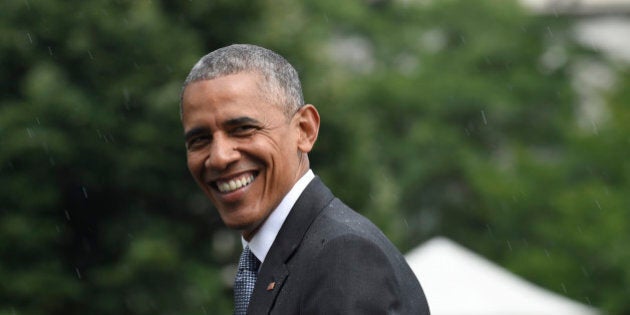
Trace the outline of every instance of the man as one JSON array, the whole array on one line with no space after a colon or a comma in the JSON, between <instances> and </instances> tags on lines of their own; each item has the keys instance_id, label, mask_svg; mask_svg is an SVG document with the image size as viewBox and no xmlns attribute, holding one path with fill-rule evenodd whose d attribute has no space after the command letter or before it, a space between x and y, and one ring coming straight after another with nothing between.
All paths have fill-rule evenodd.
<instances>
[{"instance_id":1,"label":"man","mask_svg":"<svg viewBox=\"0 0 630 315\"><path fill-rule=\"evenodd\" d=\"M184 84L181 101L181 112L186 144L188 168L197 183L215 206L226 226L241 231L244 248L235 282L235 314L429 314L427 303L419 283L401 254L373 224L338 200L310 169L308 155L317 139L320 118L315 106L304 103L299 79L296 71L283 57L269 50L251 45L233 45L216 50L205 56L193 67Z\"/></svg>"}]
</instances>

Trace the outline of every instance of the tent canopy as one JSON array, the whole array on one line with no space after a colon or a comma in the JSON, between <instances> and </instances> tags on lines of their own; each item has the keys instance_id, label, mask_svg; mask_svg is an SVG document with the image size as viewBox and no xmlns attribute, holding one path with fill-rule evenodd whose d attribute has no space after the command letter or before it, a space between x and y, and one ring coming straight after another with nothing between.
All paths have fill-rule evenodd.
<instances>
[{"instance_id":1,"label":"tent canopy","mask_svg":"<svg viewBox=\"0 0 630 315\"><path fill-rule=\"evenodd\" d=\"M598 315L598 311L591 307L579 303L530 283L446 238L440 237L428 241L408 253L406 259L421 283L433 315L572 315Z\"/></svg>"}]
</instances>

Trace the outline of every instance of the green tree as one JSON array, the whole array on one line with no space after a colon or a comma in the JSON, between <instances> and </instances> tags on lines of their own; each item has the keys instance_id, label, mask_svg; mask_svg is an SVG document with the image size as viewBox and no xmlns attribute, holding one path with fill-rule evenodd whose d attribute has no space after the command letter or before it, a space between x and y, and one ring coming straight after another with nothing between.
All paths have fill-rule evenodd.
<instances>
[{"instance_id":1,"label":"green tree","mask_svg":"<svg viewBox=\"0 0 630 315\"><path fill-rule=\"evenodd\" d=\"M447 235L533 281L584 303L593 304L613 313L625 314L629 305L623 304L623 277L601 286L591 285L596 276L612 279L624 273L622 261L598 261L602 246L609 241L598 234L624 240L622 219L625 199L600 195L625 187L617 182L601 181L597 172L585 172L585 167L610 166L622 163L623 155L611 154L608 160L586 158L578 153L603 137L575 136L581 133L577 122L579 97L572 84L576 64L584 58L601 59L598 55L581 47L573 38L570 20L554 16L532 16L512 2L480 1L431 1L420 4L383 1L358 2L308 1L280 21L264 18L272 30L264 40L276 47L307 47L298 60L316 60L302 66L307 96L322 112L323 130L313 157L316 170L344 200L370 217L404 250L436 234ZM588 221L602 201L617 210L599 217L600 223L588 229L575 224ZM298 20L295 29L274 29ZM582 174L589 187L575 175Z\"/></svg>"},{"instance_id":2,"label":"green tree","mask_svg":"<svg viewBox=\"0 0 630 315\"><path fill-rule=\"evenodd\" d=\"M246 5L244 1L202 2L84 1L10 1L3 6L0 21L2 37L1 56L2 104L0 108L0 187L0 256L0 314L199 314L204 308L212 312L228 313L231 308L230 293L223 281L223 265L232 260L235 242L220 255L213 247L212 238L223 226L201 197L187 174L177 105L182 80L189 69L203 53L238 39L242 29L256 20L256 6ZM242 18L235 22L231 16Z\"/></svg>"}]
</instances>

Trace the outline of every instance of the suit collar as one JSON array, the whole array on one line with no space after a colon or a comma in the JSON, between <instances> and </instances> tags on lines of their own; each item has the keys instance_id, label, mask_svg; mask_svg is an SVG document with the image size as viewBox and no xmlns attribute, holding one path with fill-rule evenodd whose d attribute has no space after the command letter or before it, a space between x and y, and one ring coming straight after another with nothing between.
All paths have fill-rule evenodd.
<instances>
[{"instance_id":1,"label":"suit collar","mask_svg":"<svg viewBox=\"0 0 630 315\"><path fill-rule=\"evenodd\" d=\"M261 268L250 302L250 306L248 310L248 314L268 314L275 299L289 273L286 264L295 251L299 246L306 232L314 220L324 207L329 204L334 197L330 190L323 183L318 177L315 177L307 187L298 199L281 228Z\"/></svg>"},{"instance_id":2,"label":"suit collar","mask_svg":"<svg viewBox=\"0 0 630 315\"><path fill-rule=\"evenodd\" d=\"M283 224L286 220L293 207L308 185L314 178L315 176L310 168L295 184L291 190L286 194L279 204L271 213L253 237L250 242L245 241L241 236L243 247L248 246L252 252L260 261L264 262L269 251L274 241L277 237Z\"/></svg>"}]
</instances>

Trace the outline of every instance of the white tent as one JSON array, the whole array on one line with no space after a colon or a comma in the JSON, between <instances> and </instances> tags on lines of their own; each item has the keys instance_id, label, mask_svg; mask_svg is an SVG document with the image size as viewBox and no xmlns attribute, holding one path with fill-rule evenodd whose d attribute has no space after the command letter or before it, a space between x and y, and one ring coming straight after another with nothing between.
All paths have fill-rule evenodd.
<instances>
[{"instance_id":1,"label":"white tent","mask_svg":"<svg viewBox=\"0 0 630 315\"><path fill-rule=\"evenodd\" d=\"M409 252L406 256L407 261L420 281L430 306L432 315L593 315L600 314L594 308L584 305L530 283L446 238L438 237L427 242Z\"/></svg>"}]
</instances>

